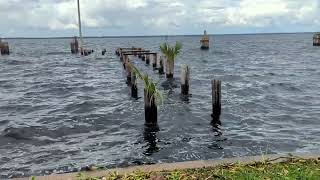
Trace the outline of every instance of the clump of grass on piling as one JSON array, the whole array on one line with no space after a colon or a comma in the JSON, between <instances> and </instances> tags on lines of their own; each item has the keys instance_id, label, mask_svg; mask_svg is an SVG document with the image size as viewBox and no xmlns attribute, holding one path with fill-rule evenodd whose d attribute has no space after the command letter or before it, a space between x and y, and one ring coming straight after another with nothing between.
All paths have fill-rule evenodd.
<instances>
[{"instance_id":1,"label":"clump of grass on piling","mask_svg":"<svg viewBox=\"0 0 320 180\"><path fill-rule=\"evenodd\" d=\"M154 97L158 103L158 104L162 104L163 100L163 97L161 93L157 88L158 81L157 83L154 83L150 77L146 74L142 74L139 69L134 66L134 65L130 63L131 64L127 64L131 67L131 69L138 79L142 80L143 81L145 90L149 97ZM154 98L150 98L151 101Z\"/></svg>"},{"instance_id":2,"label":"clump of grass on piling","mask_svg":"<svg viewBox=\"0 0 320 180\"><path fill-rule=\"evenodd\" d=\"M173 46L171 46L167 43L164 43L160 45L160 49L162 53L163 53L167 60L167 66L166 77L169 78L173 78L174 72L174 62L176 58L180 53L182 48L182 44L178 42L175 42L177 43Z\"/></svg>"}]
</instances>

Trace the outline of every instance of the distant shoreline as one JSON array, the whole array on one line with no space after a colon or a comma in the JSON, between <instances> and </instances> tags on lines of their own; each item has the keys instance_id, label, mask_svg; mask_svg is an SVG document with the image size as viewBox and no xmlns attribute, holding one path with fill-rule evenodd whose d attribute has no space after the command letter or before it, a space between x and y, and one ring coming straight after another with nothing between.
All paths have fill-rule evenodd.
<instances>
[{"instance_id":1,"label":"distant shoreline","mask_svg":"<svg viewBox=\"0 0 320 180\"><path fill-rule=\"evenodd\" d=\"M86 36L83 38L144 38L163 37L187 37L198 36L202 36L202 34L195 34L191 35L148 35L142 36L144 35L132 36L109 36ZM233 35L266 35L285 34L303 34L316 33L314 32L289 32L285 33L252 33L234 34L209 34L209 36L216 36ZM6 37L2 37L2 39L69 39L75 36L71 36L69 37Z\"/></svg>"}]
</instances>

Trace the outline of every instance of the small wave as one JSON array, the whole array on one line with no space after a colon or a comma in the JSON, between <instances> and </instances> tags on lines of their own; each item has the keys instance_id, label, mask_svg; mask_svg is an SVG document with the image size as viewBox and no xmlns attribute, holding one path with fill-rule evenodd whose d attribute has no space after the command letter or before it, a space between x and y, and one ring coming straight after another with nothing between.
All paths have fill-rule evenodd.
<instances>
[{"instance_id":1,"label":"small wave","mask_svg":"<svg viewBox=\"0 0 320 180\"><path fill-rule=\"evenodd\" d=\"M301 92L303 91L299 88L294 85L296 84L284 82L279 82L281 83L273 83L269 84L271 85L271 88L281 89L289 91L297 92Z\"/></svg>"},{"instance_id":2,"label":"small wave","mask_svg":"<svg viewBox=\"0 0 320 180\"><path fill-rule=\"evenodd\" d=\"M10 59L10 60L5 61L7 65L21 65L30 64L32 63L28 61L18 60L14 60Z\"/></svg>"},{"instance_id":3,"label":"small wave","mask_svg":"<svg viewBox=\"0 0 320 180\"><path fill-rule=\"evenodd\" d=\"M71 54L68 52L50 52L46 53L46 55L60 55Z\"/></svg>"}]
</instances>

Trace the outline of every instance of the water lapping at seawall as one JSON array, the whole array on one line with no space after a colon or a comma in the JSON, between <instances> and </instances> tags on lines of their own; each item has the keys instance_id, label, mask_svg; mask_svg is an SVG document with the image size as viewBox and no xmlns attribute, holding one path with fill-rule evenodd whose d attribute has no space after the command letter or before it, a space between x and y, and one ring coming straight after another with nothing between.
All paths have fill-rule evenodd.
<instances>
[{"instance_id":1,"label":"water lapping at seawall","mask_svg":"<svg viewBox=\"0 0 320 180\"><path fill-rule=\"evenodd\" d=\"M257 155L264 153L299 152L317 152L320 146L320 128L319 59L319 49L313 47L308 40L310 34L287 35L232 35L214 36L210 51L200 51L197 36L179 37L169 37L170 42L179 41L183 42L183 50L176 62L175 75L179 86L180 64L188 64L191 70L190 90L192 95L187 102L180 100L180 89L165 90L159 85L164 97L164 103L160 107L158 115L160 131L153 132L144 127L144 115L143 98L136 100L131 99L129 89L125 83L125 78L120 61L113 53L116 47L125 47L138 46L158 51L158 45L165 40L161 37L88 39L88 45L98 52L94 55L83 58L71 55L69 51L68 40L64 39L38 40L12 40L12 55L0 57L0 178L25 176L76 171L93 164L108 167L113 167L204 159ZM218 129L210 125L211 103L211 79L222 79L222 127ZM164 82L165 78L155 73L138 58L132 58L138 68L147 73L156 81ZM107 48L107 56L101 56L98 49ZM143 96L142 83L138 83L139 97Z\"/></svg>"}]
</instances>

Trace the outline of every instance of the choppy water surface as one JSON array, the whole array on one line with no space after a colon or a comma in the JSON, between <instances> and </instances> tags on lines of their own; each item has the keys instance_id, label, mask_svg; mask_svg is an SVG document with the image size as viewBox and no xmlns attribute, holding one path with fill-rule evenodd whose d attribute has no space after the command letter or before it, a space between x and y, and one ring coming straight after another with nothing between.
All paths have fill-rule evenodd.
<instances>
[{"instance_id":1,"label":"choppy water surface","mask_svg":"<svg viewBox=\"0 0 320 180\"><path fill-rule=\"evenodd\" d=\"M320 144L320 58L320 48L312 46L312 34L282 34L280 35L223 35L210 37L214 39L210 51L200 51L198 36L181 37L169 37L169 41L173 42L177 40L183 43L183 50L176 62L175 76L179 78L180 64L185 63L191 67L191 97L187 103L179 99L180 89L164 90L163 95L165 99L158 116L160 131L156 133L151 133L144 129L144 114L143 99L135 100L131 99L119 59L113 54L116 47L125 47L138 46L158 51L158 45L166 39L161 37L86 39L88 46L96 50L96 54L86 57L80 57L69 54L69 39L9 40L12 51L12 55L0 57L0 177L4 178L76 171L88 165L94 164L109 167L114 167L143 164L254 155L259 155L264 152L273 153L302 152L319 152ZM211 100L211 89L210 80L216 78L222 80L223 106L221 131L210 126ZM156 74L139 59L134 58L135 64L142 70L152 76L156 80L165 81L164 77ZM100 56L101 48L107 48L107 56ZM140 82L140 97L142 87Z\"/></svg>"}]
</instances>

